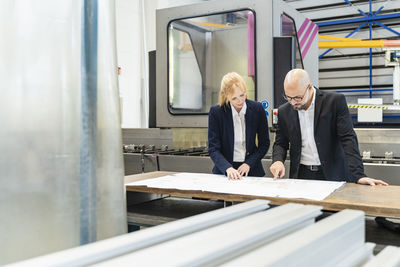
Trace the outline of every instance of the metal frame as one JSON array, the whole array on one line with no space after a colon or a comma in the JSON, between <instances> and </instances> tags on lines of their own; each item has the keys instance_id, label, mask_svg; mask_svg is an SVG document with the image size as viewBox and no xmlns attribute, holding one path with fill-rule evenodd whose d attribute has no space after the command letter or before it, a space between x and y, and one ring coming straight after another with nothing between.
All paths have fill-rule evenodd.
<instances>
[{"instance_id":1,"label":"metal frame","mask_svg":"<svg viewBox=\"0 0 400 267\"><path fill-rule=\"evenodd\" d=\"M381 6L376 12L372 12L372 0L369 0L369 12L367 13L363 12L362 10L358 9L356 10L364 17L352 19L348 19L333 21L317 23L318 26L321 27L346 24L353 23L362 23L360 25L346 36L346 38L351 36L359 30L368 24L369 30L369 40L372 40L372 25L376 24L377 25L400 36L400 33L381 23L377 21L380 20L396 18L400 18L400 13L396 14L382 15L377 15L382 11L385 6ZM369 78L370 76L369 83L369 90L352 90L352 92L362 92L369 91L369 97L372 98L372 92L380 90L372 89L372 77L373 79L372 70L372 48L369 48ZM319 57L320 60L322 58L333 49L329 49L322 53ZM348 0L343 0L350 6L354 5Z\"/></svg>"}]
</instances>

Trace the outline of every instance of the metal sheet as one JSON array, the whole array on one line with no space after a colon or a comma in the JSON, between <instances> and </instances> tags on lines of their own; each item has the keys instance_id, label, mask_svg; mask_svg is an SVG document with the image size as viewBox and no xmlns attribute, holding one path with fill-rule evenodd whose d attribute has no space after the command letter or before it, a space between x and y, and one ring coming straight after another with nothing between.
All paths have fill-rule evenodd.
<instances>
[{"instance_id":1,"label":"metal sheet","mask_svg":"<svg viewBox=\"0 0 400 267\"><path fill-rule=\"evenodd\" d=\"M290 203L282 206L248 216L186 236L145 249L108 261L100 263L98 266L112 265L119 266L128 264L133 262L140 263L145 263L149 266L200 266L212 264L217 264L223 260L250 251L258 246L269 242L313 223L315 217L319 215L321 207L315 206Z\"/></svg>"},{"instance_id":2,"label":"metal sheet","mask_svg":"<svg viewBox=\"0 0 400 267\"><path fill-rule=\"evenodd\" d=\"M366 263L363 267L383 267L381 266L390 267L396 267L400 266L400 247L388 246L386 248L382 250L379 254Z\"/></svg>"},{"instance_id":3,"label":"metal sheet","mask_svg":"<svg viewBox=\"0 0 400 267\"><path fill-rule=\"evenodd\" d=\"M364 245L364 213L360 211L350 210L344 210L314 224L282 238L276 241L235 259L222 266L244 266L248 265L255 266L323 266L327 265L327 259L329 259L329 265L334 266L342 260Z\"/></svg>"},{"instance_id":4,"label":"metal sheet","mask_svg":"<svg viewBox=\"0 0 400 267\"><path fill-rule=\"evenodd\" d=\"M265 200L255 200L235 205L230 207L209 212L173 222L164 224L158 227L131 233L87 245L83 247L79 247L21 262L14 266L82 266L91 264L118 256L172 239L220 224L221 224L267 209L269 201Z\"/></svg>"}]
</instances>

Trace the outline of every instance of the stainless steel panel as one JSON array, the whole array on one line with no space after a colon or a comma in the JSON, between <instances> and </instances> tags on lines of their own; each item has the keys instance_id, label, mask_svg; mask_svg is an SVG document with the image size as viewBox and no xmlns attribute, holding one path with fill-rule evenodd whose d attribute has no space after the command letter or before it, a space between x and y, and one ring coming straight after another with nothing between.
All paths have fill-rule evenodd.
<instances>
[{"instance_id":1,"label":"stainless steel panel","mask_svg":"<svg viewBox=\"0 0 400 267\"><path fill-rule=\"evenodd\" d=\"M124 153L124 155L125 175L130 175L135 174L142 173L142 163L141 158L142 158L140 154L126 153ZM156 158L151 155L145 153L144 158L144 172L158 171L157 170L157 165Z\"/></svg>"},{"instance_id":2,"label":"stainless steel panel","mask_svg":"<svg viewBox=\"0 0 400 267\"><path fill-rule=\"evenodd\" d=\"M383 129L375 128L371 129L357 128L354 130L356 131L359 143L360 152L367 151L371 151L371 156L381 157L385 158L385 152L393 152L393 157L400 157L400 129Z\"/></svg>"},{"instance_id":3,"label":"stainless steel panel","mask_svg":"<svg viewBox=\"0 0 400 267\"><path fill-rule=\"evenodd\" d=\"M164 155L160 155L160 169L164 171L175 171L179 170L179 172L188 172L207 173L212 173L213 163L209 157L184 156Z\"/></svg>"}]
</instances>

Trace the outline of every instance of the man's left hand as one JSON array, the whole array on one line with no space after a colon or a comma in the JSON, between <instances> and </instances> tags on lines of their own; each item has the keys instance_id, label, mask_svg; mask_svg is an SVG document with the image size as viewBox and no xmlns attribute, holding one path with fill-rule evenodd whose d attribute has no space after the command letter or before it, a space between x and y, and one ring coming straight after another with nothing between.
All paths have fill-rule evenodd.
<instances>
[{"instance_id":1,"label":"man's left hand","mask_svg":"<svg viewBox=\"0 0 400 267\"><path fill-rule=\"evenodd\" d=\"M243 176L248 176L249 170L250 170L250 166L248 164L244 163L237 169L239 173Z\"/></svg>"},{"instance_id":2,"label":"man's left hand","mask_svg":"<svg viewBox=\"0 0 400 267\"><path fill-rule=\"evenodd\" d=\"M362 177L364 178L360 178L357 182L358 184L369 185L373 186L376 185L382 185L386 186L389 184L385 182L384 181L371 178L367 177Z\"/></svg>"}]
</instances>

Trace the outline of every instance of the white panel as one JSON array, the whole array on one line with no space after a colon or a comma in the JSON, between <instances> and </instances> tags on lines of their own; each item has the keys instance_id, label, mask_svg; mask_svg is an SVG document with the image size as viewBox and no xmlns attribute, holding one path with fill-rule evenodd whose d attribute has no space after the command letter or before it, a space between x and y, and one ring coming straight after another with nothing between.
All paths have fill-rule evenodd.
<instances>
[{"instance_id":1,"label":"white panel","mask_svg":"<svg viewBox=\"0 0 400 267\"><path fill-rule=\"evenodd\" d=\"M143 112L141 103L142 95L142 91L141 89L143 85L142 78L142 62L143 58L142 43L142 38L136 38L144 33L141 30L142 25L141 20L142 15L139 1L118 0L120 1L116 1L116 18L117 40L117 46L118 66L122 69L118 79L122 110L122 128L137 128L142 127L142 122L140 114Z\"/></svg>"},{"instance_id":2,"label":"white panel","mask_svg":"<svg viewBox=\"0 0 400 267\"><path fill-rule=\"evenodd\" d=\"M383 120L383 111L382 109L364 108L358 108L357 111L357 118L358 122L382 122ZM379 105L383 104L382 98L361 98L363 99L358 99L358 104L364 104L368 105L369 104Z\"/></svg>"}]
</instances>

